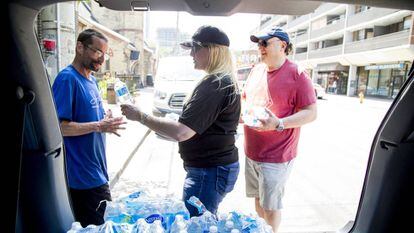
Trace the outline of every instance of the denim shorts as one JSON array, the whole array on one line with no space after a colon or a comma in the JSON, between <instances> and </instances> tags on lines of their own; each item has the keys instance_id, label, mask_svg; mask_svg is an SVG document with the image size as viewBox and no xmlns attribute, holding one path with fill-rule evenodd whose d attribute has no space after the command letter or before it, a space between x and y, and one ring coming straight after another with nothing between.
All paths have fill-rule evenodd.
<instances>
[{"instance_id":1,"label":"denim shorts","mask_svg":"<svg viewBox=\"0 0 414 233\"><path fill-rule=\"evenodd\" d=\"M195 207L187 203L187 200L192 196L197 196L200 200L211 213L216 214L218 206L225 196L228 193L233 190L235 184L239 173L239 163L236 162L228 165L205 168L199 168L184 166L187 173L183 189L183 200L191 216L198 216L200 215Z\"/></svg>"}]
</instances>

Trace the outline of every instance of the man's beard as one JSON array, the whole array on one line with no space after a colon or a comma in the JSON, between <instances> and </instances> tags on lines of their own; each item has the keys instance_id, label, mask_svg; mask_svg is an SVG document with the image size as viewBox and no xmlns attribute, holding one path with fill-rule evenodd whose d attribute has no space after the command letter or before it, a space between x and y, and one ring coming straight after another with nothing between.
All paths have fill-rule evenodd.
<instances>
[{"instance_id":1,"label":"man's beard","mask_svg":"<svg viewBox=\"0 0 414 233\"><path fill-rule=\"evenodd\" d=\"M97 61L93 61L93 60L89 62L85 67L86 67L91 70L95 72L96 72L98 71L100 67L95 67L94 64L98 64L101 65L101 63Z\"/></svg>"}]
</instances>

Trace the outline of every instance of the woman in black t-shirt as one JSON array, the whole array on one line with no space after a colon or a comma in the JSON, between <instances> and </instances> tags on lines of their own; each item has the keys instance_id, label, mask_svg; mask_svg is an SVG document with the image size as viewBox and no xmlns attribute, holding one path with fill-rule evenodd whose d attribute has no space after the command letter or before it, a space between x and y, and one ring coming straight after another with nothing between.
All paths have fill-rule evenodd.
<instances>
[{"instance_id":1,"label":"woman in black t-shirt","mask_svg":"<svg viewBox=\"0 0 414 233\"><path fill-rule=\"evenodd\" d=\"M183 199L191 216L200 215L195 207L188 204L187 200L192 196L197 196L209 211L216 215L218 206L228 192L232 191L239 173L238 152L234 142L241 108L240 97L235 77L232 59L229 48L229 40L226 34L216 27L208 26L201 26L192 37L192 41L180 44L185 49L191 49L191 55L194 60L194 68L206 71L208 75L198 83L188 101L184 104L182 114L177 122L167 119L151 116L141 111L138 107L130 105L121 105L122 112L128 119L138 121L160 134L179 142L179 152L184 162L184 167L187 173L183 189Z\"/></svg>"}]
</instances>

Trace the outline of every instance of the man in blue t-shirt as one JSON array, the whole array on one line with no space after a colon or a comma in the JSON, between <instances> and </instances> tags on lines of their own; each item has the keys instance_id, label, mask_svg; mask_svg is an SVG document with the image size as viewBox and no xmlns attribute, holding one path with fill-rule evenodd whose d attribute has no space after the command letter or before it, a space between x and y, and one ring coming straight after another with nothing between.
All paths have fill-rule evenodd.
<instances>
[{"instance_id":1,"label":"man in blue t-shirt","mask_svg":"<svg viewBox=\"0 0 414 233\"><path fill-rule=\"evenodd\" d=\"M66 150L67 172L73 209L76 220L84 227L90 224L100 225L104 223L103 216L107 203L100 204L102 200L111 200L111 196L108 183L107 164L105 150L105 133L113 133L119 136L117 130L124 129L121 125L125 123L121 117L113 118L110 111L105 114L95 78L91 75L92 71L98 71L104 61L108 47L106 38L99 32L92 29L87 29L79 34L76 46L76 55L71 65L62 70L58 75L52 87L58 116Z\"/></svg>"}]
</instances>

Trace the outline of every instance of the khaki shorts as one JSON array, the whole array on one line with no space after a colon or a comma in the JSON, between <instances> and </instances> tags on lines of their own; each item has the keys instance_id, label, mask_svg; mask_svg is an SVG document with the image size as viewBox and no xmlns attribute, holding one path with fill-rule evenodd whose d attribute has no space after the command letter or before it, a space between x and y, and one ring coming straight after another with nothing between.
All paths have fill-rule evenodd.
<instances>
[{"instance_id":1,"label":"khaki shorts","mask_svg":"<svg viewBox=\"0 0 414 233\"><path fill-rule=\"evenodd\" d=\"M290 174L293 164L293 160L287 162L281 163L273 163L257 162L250 159L246 156L245 171L246 189L246 193L247 197L259 198L261 207L266 210L278 210L283 208L282 202L282 198L284 194L284 188Z\"/></svg>"}]
</instances>

